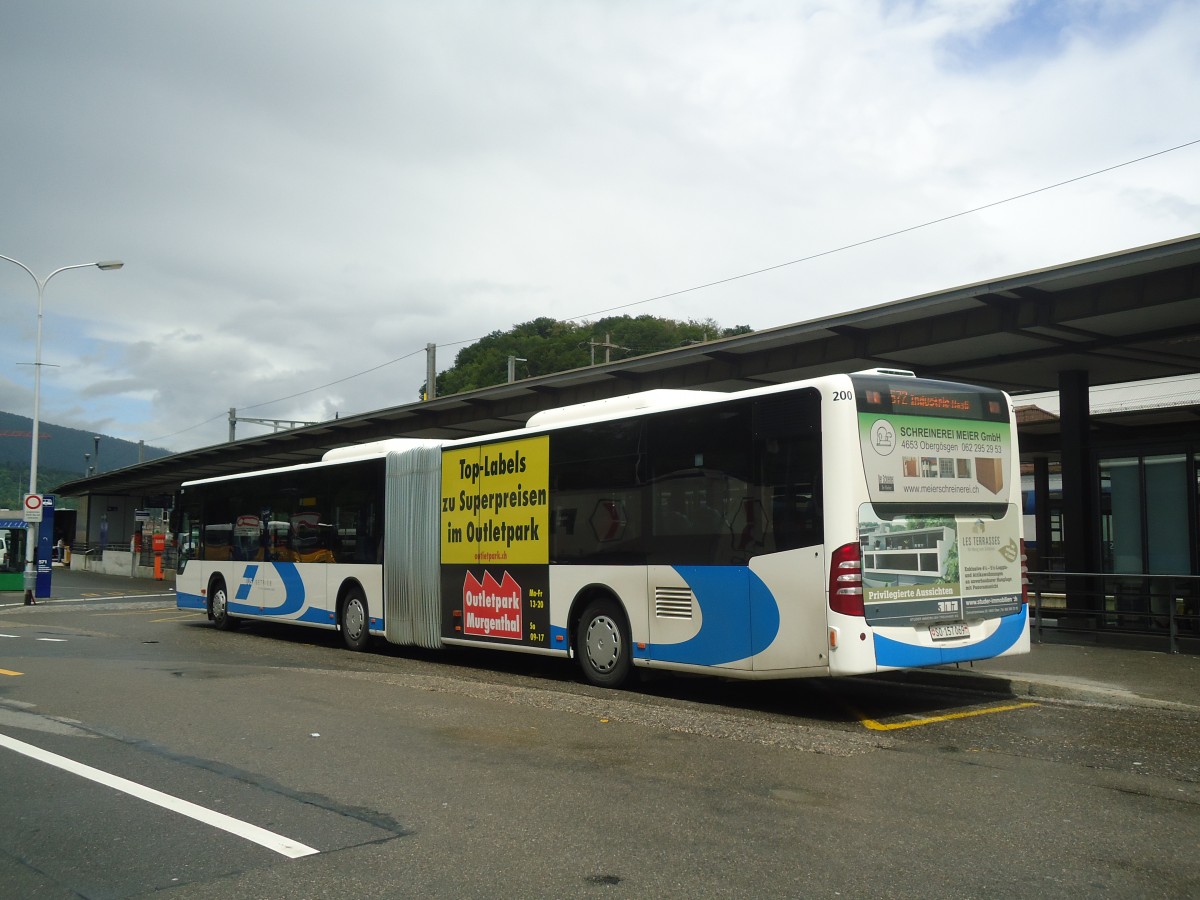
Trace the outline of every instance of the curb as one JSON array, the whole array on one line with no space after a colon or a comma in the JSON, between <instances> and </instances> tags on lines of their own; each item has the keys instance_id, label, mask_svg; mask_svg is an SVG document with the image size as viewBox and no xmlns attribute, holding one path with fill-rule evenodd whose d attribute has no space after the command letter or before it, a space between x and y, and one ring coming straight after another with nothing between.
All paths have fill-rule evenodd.
<instances>
[{"instance_id":1,"label":"curb","mask_svg":"<svg viewBox=\"0 0 1200 900\"><path fill-rule=\"evenodd\" d=\"M1050 676L1033 677L1025 674L1005 673L987 673L949 669L920 669L875 676L876 680L902 686L924 686L959 691L1028 699L1087 703L1114 706L1142 708L1197 714L1200 710L1197 705L1148 697L1123 688L1075 679Z\"/></svg>"}]
</instances>

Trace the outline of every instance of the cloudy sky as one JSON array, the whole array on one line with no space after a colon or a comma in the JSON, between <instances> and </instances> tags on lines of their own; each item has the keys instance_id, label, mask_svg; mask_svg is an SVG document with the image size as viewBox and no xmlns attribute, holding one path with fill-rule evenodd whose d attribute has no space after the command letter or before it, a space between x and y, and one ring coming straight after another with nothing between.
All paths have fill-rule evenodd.
<instances>
[{"instance_id":1,"label":"cloudy sky","mask_svg":"<svg viewBox=\"0 0 1200 900\"><path fill-rule=\"evenodd\" d=\"M458 2L245 0L10 0L0 26L0 250L43 276L62 265L121 258L123 271L63 271L45 289L42 420L182 450L225 440L229 406L247 416L320 420L414 401L425 374L425 345L435 343L442 370L466 342L539 316L593 320L610 311L771 327L1200 232L1200 143L1200 90L1200 5L1192 0L758 0L575 0ZM0 259L0 410L31 414L37 294L33 278ZM1114 170L851 249L818 255L1116 166ZM772 271L657 301L651 298L812 256Z\"/></svg>"}]
</instances>

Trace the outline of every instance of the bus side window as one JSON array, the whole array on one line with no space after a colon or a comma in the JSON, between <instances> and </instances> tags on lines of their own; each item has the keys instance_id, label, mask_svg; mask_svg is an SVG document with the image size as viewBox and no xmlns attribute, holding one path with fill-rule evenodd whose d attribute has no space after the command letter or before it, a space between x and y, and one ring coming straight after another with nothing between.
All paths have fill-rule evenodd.
<instances>
[{"instance_id":1,"label":"bus side window","mask_svg":"<svg viewBox=\"0 0 1200 900\"><path fill-rule=\"evenodd\" d=\"M550 434L550 482L553 507L550 511L550 558L552 562L644 563L646 551L643 527L641 469L643 464L641 424L637 420L597 423Z\"/></svg>"},{"instance_id":2,"label":"bus side window","mask_svg":"<svg viewBox=\"0 0 1200 900\"><path fill-rule=\"evenodd\" d=\"M768 532L763 541L766 553L823 543L822 458L820 412L820 395L814 390L807 390L761 398L755 402L755 443L760 469L759 482L763 489L763 502L767 504Z\"/></svg>"},{"instance_id":3,"label":"bus side window","mask_svg":"<svg viewBox=\"0 0 1200 900\"><path fill-rule=\"evenodd\" d=\"M736 403L718 408L700 407L669 412L650 418L647 430L647 452L650 483L653 535L651 562L703 565L727 565L738 561L734 523L739 514L738 500L746 493L749 475L753 469L750 434L750 410L747 404Z\"/></svg>"}]
</instances>

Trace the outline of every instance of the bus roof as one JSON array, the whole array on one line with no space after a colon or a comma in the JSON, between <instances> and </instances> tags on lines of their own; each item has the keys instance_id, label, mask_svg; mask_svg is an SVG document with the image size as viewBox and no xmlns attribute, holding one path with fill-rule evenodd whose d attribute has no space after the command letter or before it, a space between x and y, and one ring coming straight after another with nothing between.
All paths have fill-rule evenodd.
<instances>
[{"instance_id":1,"label":"bus roof","mask_svg":"<svg viewBox=\"0 0 1200 900\"><path fill-rule=\"evenodd\" d=\"M730 394L721 392L679 389L654 389L646 391L545 410L534 414L527 422L526 428L537 428L595 418L606 418L645 409L658 409L681 408L708 402L716 398L730 398Z\"/></svg>"}]
</instances>

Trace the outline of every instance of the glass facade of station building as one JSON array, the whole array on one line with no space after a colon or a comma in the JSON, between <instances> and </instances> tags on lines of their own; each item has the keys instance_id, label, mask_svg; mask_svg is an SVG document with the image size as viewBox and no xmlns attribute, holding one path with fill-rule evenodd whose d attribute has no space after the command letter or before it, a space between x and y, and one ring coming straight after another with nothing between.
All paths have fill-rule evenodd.
<instances>
[{"instance_id":1,"label":"glass facade of station building","mask_svg":"<svg viewBox=\"0 0 1200 900\"><path fill-rule=\"evenodd\" d=\"M1036 434L1023 443L1023 501L1032 588L1031 600L1054 626L1058 610L1066 610L1058 619L1072 627L1168 637L1172 649L1200 650L1200 430L1171 424L1155 428L1105 428L1115 420L1101 416L1090 446L1090 547L1093 564L1087 571L1072 571L1066 564L1062 481L1057 460L1050 454L1041 455L1041 489L1035 471L1037 454L1025 451L1040 444Z\"/></svg>"},{"instance_id":2,"label":"glass facade of station building","mask_svg":"<svg viewBox=\"0 0 1200 900\"><path fill-rule=\"evenodd\" d=\"M1109 573L1159 575L1197 575L1194 536L1197 485L1195 453L1175 453L1159 455L1108 457L1100 459L1098 464L1101 556L1101 571Z\"/></svg>"}]
</instances>

